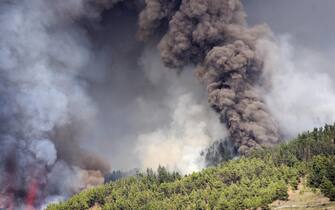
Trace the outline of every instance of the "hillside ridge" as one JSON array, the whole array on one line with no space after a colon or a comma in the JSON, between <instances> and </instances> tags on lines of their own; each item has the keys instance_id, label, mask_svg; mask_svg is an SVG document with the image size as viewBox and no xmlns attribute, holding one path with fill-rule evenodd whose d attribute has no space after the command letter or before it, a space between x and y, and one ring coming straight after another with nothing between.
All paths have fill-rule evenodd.
<instances>
[{"instance_id":1,"label":"hillside ridge","mask_svg":"<svg viewBox=\"0 0 335 210\"><path fill-rule=\"evenodd\" d=\"M277 200L289 200L288 190L290 188L297 190L302 177L306 178L306 186L314 189L319 188L322 194L326 196L331 200L335 200L335 125L325 125L324 127L303 133L293 140L276 146L272 148L253 151L250 155L225 162L215 167L211 167L190 175L182 176L176 172L170 173L163 167L159 167L156 173L150 168L144 173L139 173L135 176L125 178L94 188L86 190L72 197L63 203L50 205L47 210L85 209L95 208L102 209L229 209L252 209L256 208L269 209L271 203Z\"/></svg>"}]
</instances>

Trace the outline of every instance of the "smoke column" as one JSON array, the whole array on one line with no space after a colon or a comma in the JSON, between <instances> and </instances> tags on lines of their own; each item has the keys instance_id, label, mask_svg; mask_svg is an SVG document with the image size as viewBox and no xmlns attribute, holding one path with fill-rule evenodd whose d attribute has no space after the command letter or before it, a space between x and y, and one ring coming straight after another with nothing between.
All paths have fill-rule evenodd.
<instances>
[{"instance_id":1,"label":"smoke column","mask_svg":"<svg viewBox=\"0 0 335 210\"><path fill-rule=\"evenodd\" d=\"M181 2L179 9L172 14L168 8L174 8L176 3L172 1L168 6L158 1L148 1L146 9L140 14L140 30L139 36L144 39L152 32L164 16L169 18L169 26L167 32L159 43L159 47L162 59L166 66L174 68L181 68L189 64L197 64L197 75L207 88L208 94L208 100L211 106L220 114L222 122L226 124L234 144L241 155L247 153L252 149L263 146L270 146L279 142L279 131L276 123L269 113L263 100L257 91L255 86L260 85L263 61L256 53L256 44L259 39L266 38L267 29L261 26L248 29L245 25L245 14L241 2L233 0L220 1L190 0Z\"/></svg>"},{"instance_id":2,"label":"smoke column","mask_svg":"<svg viewBox=\"0 0 335 210\"><path fill-rule=\"evenodd\" d=\"M264 25L249 27L246 22L246 14L240 0L147 0L143 1L117 0L5 0L0 3L0 106L0 208L17 209L44 208L47 203L61 201L82 189L103 183L105 174L112 169L124 169L166 166L171 170L177 170L185 174L200 170L209 164L221 161L226 156L246 154L256 148L273 146L286 137L290 137L303 130L335 120L334 102L335 92L331 70L333 65L324 54L296 45L295 40L284 36L274 36L268 27ZM249 10L254 4L249 1L244 3Z\"/></svg>"},{"instance_id":3,"label":"smoke column","mask_svg":"<svg viewBox=\"0 0 335 210\"><path fill-rule=\"evenodd\" d=\"M164 162L171 165L171 169L176 169L188 172L200 169L193 148L199 153L211 143L214 131L209 122L220 123L213 117L206 116L211 111L199 100L201 93L193 93L190 89L196 82L191 79L179 79L176 73L169 71L158 62L158 71L146 66L152 60L151 55L156 53L153 47L148 46L147 57L141 55L145 50L144 45L134 39L136 31L129 33L136 28L139 5L126 2L113 7L118 1L47 1L43 0L11 1L0 2L0 28L1 108L0 119L2 124L1 128L0 177L0 207L11 209L42 208L48 203L62 200L84 188L103 183L103 175L109 171L109 160L105 157L111 154L115 162L126 167L156 167L156 163L147 162L156 154L142 144L153 144L142 136L149 135L157 129L166 129L173 134L175 142L180 135L174 131L175 127L181 130L186 126L189 130L180 134L186 137L175 147L178 155L175 160ZM195 125L199 126L200 143L189 134L196 128L191 128L188 121L196 118ZM118 31L114 30L120 20L119 15L124 15L123 23L130 23L133 27ZM133 160L117 159L117 150L125 153L127 149ZM177 116L169 118L176 102L181 108ZM148 119L147 114L154 109L158 111L156 119ZM128 45L121 47L119 39L130 37ZM194 106L193 111L184 114L185 105ZM181 165L175 166L178 157L185 159ZM162 103L175 101L167 106ZM170 137L166 144L173 144ZM135 156L141 163L134 162ZM141 114L139 104L145 113ZM171 121L178 121L177 126ZM173 89L176 84L181 87ZM106 148L112 151L102 151ZM116 169L121 166L113 165ZM170 78L165 80L164 75ZM138 64L141 59L143 64ZM176 80L175 84L169 83ZM158 61L158 57L153 58Z\"/></svg>"},{"instance_id":4,"label":"smoke column","mask_svg":"<svg viewBox=\"0 0 335 210\"><path fill-rule=\"evenodd\" d=\"M66 150L58 150L60 146L57 137L57 130L67 126L76 121L87 120L93 115L95 111L91 101L85 92L85 82L77 78L80 72L90 59L89 43L76 22L77 18L85 16L94 16L95 11L86 9L85 2L72 0L68 1L52 1L36 0L18 1L14 0L0 2L0 46L0 63L1 75L0 96L1 106L0 119L1 123L0 182L0 208L21 209L26 205L36 207L43 203L43 199L51 195L57 195L68 196L84 187L78 176L85 170L91 169L84 164L73 164L75 160L68 159ZM75 158L81 160L86 152L70 152L79 156ZM77 147L77 151L81 151L77 143L72 143ZM72 141L71 137L62 141ZM96 169L103 171L103 168L91 168ZM69 181L74 176L74 182ZM95 167L99 167L98 163Z\"/></svg>"}]
</instances>

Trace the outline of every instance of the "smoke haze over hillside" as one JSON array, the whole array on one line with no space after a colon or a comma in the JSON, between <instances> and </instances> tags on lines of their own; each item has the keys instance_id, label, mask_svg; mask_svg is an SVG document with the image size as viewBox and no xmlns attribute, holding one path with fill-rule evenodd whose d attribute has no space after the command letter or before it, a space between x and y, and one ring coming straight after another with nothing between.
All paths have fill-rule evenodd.
<instances>
[{"instance_id":1,"label":"smoke haze over hillside","mask_svg":"<svg viewBox=\"0 0 335 210\"><path fill-rule=\"evenodd\" d=\"M311 0L257 0L243 1L246 11L239 0L149 0L143 1L117 0L7 0L0 3L0 123L0 208L19 209L29 205L40 209L47 203L63 199L80 190L103 182L103 176L112 169L155 168L162 165L185 174L202 169L214 159L221 160L221 146L226 145L235 154L245 154L256 148L273 146L285 138L295 136L298 132L335 121L334 53L332 18L333 14L330 10L335 4L330 0L318 4ZM27 197L36 199L27 201Z\"/></svg>"}]
</instances>

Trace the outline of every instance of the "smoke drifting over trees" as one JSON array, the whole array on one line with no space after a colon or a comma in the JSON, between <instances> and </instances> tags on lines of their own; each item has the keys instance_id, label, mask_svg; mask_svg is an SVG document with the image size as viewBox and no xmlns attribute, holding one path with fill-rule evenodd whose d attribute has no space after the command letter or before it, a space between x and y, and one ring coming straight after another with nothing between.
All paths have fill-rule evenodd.
<instances>
[{"instance_id":1,"label":"smoke drifting over trees","mask_svg":"<svg viewBox=\"0 0 335 210\"><path fill-rule=\"evenodd\" d=\"M187 173L204 168L212 159L221 160L223 144L232 153L244 154L255 148L272 146L280 141L282 136L290 136L301 129L290 126L311 110L311 105L305 105L305 112L295 109L301 105L290 96L285 102L279 101L288 90L300 90L304 93L311 89L304 84L298 84L301 89L295 87L295 78L306 78L315 83L316 90L326 90L325 96L312 101L315 116L322 110L320 124L335 119L335 113L332 108L318 106L317 101L334 104L328 97L335 95L329 78L319 75L314 79L300 71L292 63L294 59L285 39L275 40L269 28L263 25L248 28L243 6L239 0L153 0L139 1L123 0L7 0L0 3L0 107L0 208L22 208L26 205L41 207L47 203L63 199L83 188L103 182L103 176L112 168L120 169L156 167L161 164L171 169ZM307 122L302 129L315 124L313 120ZM319 60L315 59L310 66L316 66ZM283 84L289 85L289 89L283 88ZM288 116L299 116L293 120ZM212 152L205 153L210 146Z\"/></svg>"}]
</instances>

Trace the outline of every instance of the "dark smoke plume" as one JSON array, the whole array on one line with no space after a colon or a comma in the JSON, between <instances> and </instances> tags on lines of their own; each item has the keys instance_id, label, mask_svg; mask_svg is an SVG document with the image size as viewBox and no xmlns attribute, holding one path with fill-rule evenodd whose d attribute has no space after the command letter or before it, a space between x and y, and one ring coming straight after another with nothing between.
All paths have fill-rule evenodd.
<instances>
[{"instance_id":1,"label":"dark smoke plume","mask_svg":"<svg viewBox=\"0 0 335 210\"><path fill-rule=\"evenodd\" d=\"M244 8L239 0L148 0L142 1L122 0L6 0L0 3L0 124L0 208L19 209L26 205L41 208L47 203L64 199L81 189L103 183L103 178L110 170L110 160L105 160L106 153L119 152L122 156L119 165L133 161L124 159L135 154L142 167L153 167L159 164L164 164L187 173L204 167L199 153L208 147L205 156L209 162L217 162L236 154L245 154L256 148L272 146L280 141L279 129L275 120L270 114L263 98L269 79L264 69L270 68L264 52L270 52L276 45L271 39L271 31L264 25L248 28ZM204 95L188 78L190 70L203 85L210 105L219 115L214 117L199 100ZM118 143L116 148L110 149L111 143ZM271 49L262 49L267 43ZM168 68L178 70L171 74ZM156 47L161 55L156 55ZM216 122L218 117L222 124ZM264 46L258 47L262 41Z\"/></svg>"},{"instance_id":2,"label":"dark smoke plume","mask_svg":"<svg viewBox=\"0 0 335 210\"><path fill-rule=\"evenodd\" d=\"M175 8L178 1L147 1L147 6L140 16L140 37L145 39L159 26L162 19L167 18L169 22L168 30L159 44L162 60L170 68L181 68L190 64L197 64L197 77L206 85L208 92L208 100L211 106L221 115L221 119L226 125L230 133L230 137L235 144L240 154L244 154L255 148L264 146L268 147L279 142L279 133L276 123L269 113L261 97L255 89L259 85L262 74L262 58L258 58L255 49L257 40L267 35L267 28L260 26L248 29L245 25L245 14L240 0L183 0L177 10L172 11L168 8Z\"/></svg>"}]
</instances>

